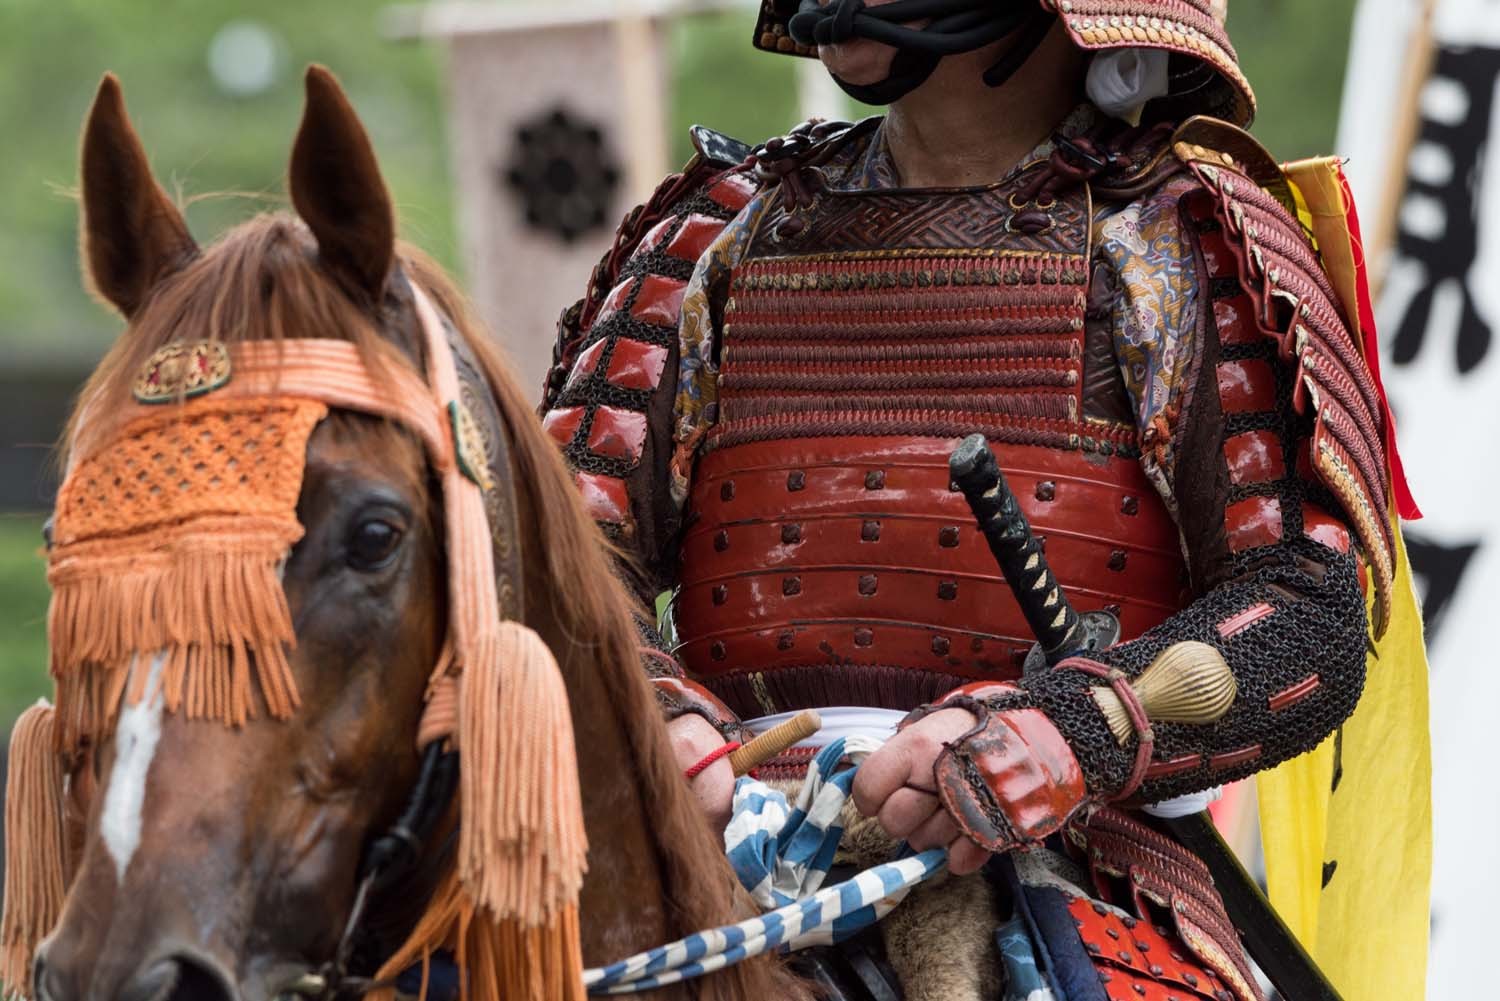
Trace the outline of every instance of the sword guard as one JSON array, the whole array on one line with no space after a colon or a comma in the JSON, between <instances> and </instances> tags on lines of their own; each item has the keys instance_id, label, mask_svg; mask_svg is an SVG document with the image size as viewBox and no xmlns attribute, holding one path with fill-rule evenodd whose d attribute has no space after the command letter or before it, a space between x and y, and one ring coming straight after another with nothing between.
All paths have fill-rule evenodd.
<instances>
[{"instance_id":1,"label":"sword guard","mask_svg":"<svg viewBox=\"0 0 1500 1001\"><path fill-rule=\"evenodd\" d=\"M1121 627L1118 618L1111 612L1104 610L1092 610L1079 613L1079 628L1075 636L1079 643L1079 647L1064 652L1064 656L1089 656L1114 646L1120 641ZM1040 643L1033 643L1026 656L1023 665L1023 675L1030 676L1044 672L1053 666Z\"/></svg>"}]
</instances>

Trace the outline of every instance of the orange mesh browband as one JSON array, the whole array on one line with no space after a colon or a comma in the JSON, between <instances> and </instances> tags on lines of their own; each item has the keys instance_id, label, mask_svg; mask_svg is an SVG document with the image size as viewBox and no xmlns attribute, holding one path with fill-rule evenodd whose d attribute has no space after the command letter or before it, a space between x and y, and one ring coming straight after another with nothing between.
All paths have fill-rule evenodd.
<instances>
[{"instance_id":1,"label":"orange mesh browband","mask_svg":"<svg viewBox=\"0 0 1500 1001\"><path fill-rule=\"evenodd\" d=\"M355 344L333 340L239 343L228 348L232 380L207 395L167 406L136 403L118 412L106 431L90 421L74 441L75 458L58 496L48 576L54 595L49 614L51 670L58 685L60 745L67 750L109 731L120 706L158 693L145 691L146 670L131 672L135 657L167 652L158 688L168 711L240 725L253 716L257 689L271 715L286 719L299 702L287 652L295 641L278 568L304 532L295 515L310 434L332 406L398 420L418 434L439 474L452 465L453 442L445 416L428 387L393 356L375 382Z\"/></svg>"},{"instance_id":2,"label":"orange mesh browband","mask_svg":"<svg viewBox=\"0 0 1500 1001\"><path fill-rule=\"evenodd\" d=\"M252 671L270 713L287 717L298 703L286 652L294 637L277 568L303 531L295 516L307 440L327 407L309 399L247 397L203 400L130 420L107 447L75 463L59 491L48 575L54 594L49 612L50 668L58 686L58 740L65 749L109 729L123 697L133 703L145 697L146 670L130 671L135 658L167 652L159 683L168 710L240 724L253 714Z\"/></svg>"}]
</instances>

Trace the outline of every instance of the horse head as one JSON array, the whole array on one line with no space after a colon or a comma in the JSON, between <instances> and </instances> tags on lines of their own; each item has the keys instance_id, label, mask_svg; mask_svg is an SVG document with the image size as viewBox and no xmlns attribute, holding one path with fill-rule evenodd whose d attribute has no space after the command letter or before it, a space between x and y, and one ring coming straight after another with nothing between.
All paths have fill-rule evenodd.
<instances>
[{"instance_id":1,"label":"horse head","mask_svg":"<svg viewBox=\"0 0 1500 1001\"><path fill-rule=\"evenodd\" d=\"M201 454L154 456L178 468L184 485L239 502L229 480L249 460L242 446L270 451L303 435L306 464L293 488L299 535L277 572L295 641L287 644L287 678L268 682L264 665L232 664L204 684L228 686L225 692L196 693L168 684L172 657L142 652L127 669L118 703L71 741L72 878L61 921L36 958L35 991L48 1001L88 998L266 998L333 958L356 891L358 867L372 836L397 819L420 768L414 740L430 675L441 654L446 622L442 499L421 440L406 427L366 414L336 409L309 429L292 413L273 412L239 433L241 450L204 432ZM412 261L397 247L392 206L365 133L332 75L314 68L288 175L296 215L274 214L243 223L211 246L200 248L152 174L113 77L105 77L86 123L82 150L83 243L87 280L129 325L86 389L72 428L73 449L127 399L121 389L161 347L172 343L342 338L368 349L390 346L420 372L425 352L413 300ZM141 470L145 491L165 490L161 469ZM141 503L119 495L116 483L101 487L103 504ZM203 720L228 701L231 726ZM60 681L60 718L71 713ZM244 682L260 667L261 685Z\"/></svg>"}]
</instances>

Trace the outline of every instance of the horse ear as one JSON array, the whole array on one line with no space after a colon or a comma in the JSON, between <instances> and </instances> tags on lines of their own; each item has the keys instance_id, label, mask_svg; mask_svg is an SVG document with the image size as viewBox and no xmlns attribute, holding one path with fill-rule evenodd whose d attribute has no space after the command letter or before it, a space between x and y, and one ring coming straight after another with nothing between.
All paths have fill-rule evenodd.
<instances>
[{"instance_id":1,"label":"horse ear","mask_svg":"<svg viewBox=\"0 0 1500 1001\"><path fill-rule=\"evenodd\" d=\"M394 259L395 224L391 202L366 132L334 75L322 66L311 65L305 76L306 102L290 163L289 186L294 206L317 240L321 260L337 279L371 303L378 303Z\"/></svg>"},{"instance_id":2,"label":"horse ear","mask_svg":"<svg viewBox=\"0 0 1500 1001\"><path fill-rule=\"evenodd\" d=\"M130 320L159 280L194 256L198 249L180 212L152 176L147 156L128 117L118 79L108 72L102 79L83 131L81 150L81 182L83 207L81 234L86 283Z\"/></svg>"}]
</instances>

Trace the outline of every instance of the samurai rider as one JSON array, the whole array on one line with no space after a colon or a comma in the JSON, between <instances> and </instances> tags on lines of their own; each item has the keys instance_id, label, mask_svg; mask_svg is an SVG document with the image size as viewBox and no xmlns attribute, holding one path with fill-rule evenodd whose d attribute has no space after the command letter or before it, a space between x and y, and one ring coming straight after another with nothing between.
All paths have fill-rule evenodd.
<instances>
[{"instance_id":1,"label":"samurai rider","mask_svg":"<svg viewBox=\"0 0 1500 1001\"><path fill-rule=\"evenodd\" d=\"M1245 132L1256 106L1224 28L1223 0L765 0L753 44L766 51L818 58L849 95L889 110L857 124L810 123L754 149L705 129L694 130L696 156L626 218L581 301L565 312L542 411L598 521L633 560L642 600L672 588L673 644L643 624L648 665L684 768L801 708L819 708L827 728L891 736L860 768L853 799L867 820L846 841L949 848L949 881L915 893L882 924L871 960L910 999L1158 998L1261 998L1244 950L1204 864L1165 833L1158 816L1199 810L1214 789L1315 747L1355 708L1364 679L1368 630L1380 631L1392 579L1383 404L1275 161ZM1034 638L948 470L956 443L983 433L1074 606L1118 620L1119 641L1038 671L1022 670ZM1095 696L1189 640L1214 648L1234 674L1233 703L1211 724L1147 720L1117 737ZM692 779L706 810L724 822L734 779L721 759ZM794 781L813 751L797 748L762 774Z\"/></svg>"}]
</instances>

